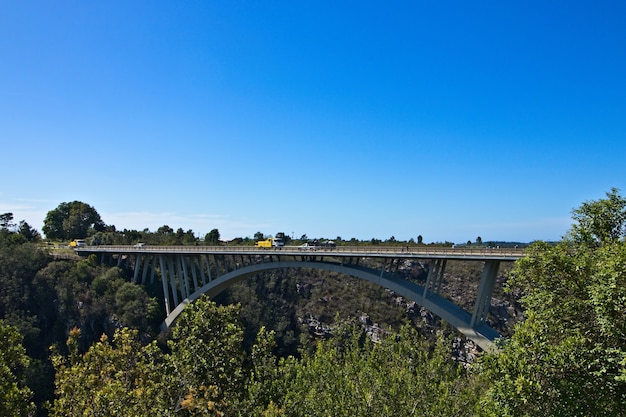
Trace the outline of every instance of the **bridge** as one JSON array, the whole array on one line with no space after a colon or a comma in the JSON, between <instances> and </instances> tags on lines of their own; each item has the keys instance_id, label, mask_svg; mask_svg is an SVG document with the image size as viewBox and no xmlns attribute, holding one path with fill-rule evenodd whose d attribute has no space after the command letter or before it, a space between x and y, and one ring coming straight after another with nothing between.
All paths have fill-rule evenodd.
<instances>
[{"instance_id":1,"label":"bridge","mask_svg":"<svg viewBox=\"0 0 626 417\"><path fill-rule=\"evenodd\" d=\"M116 264L133 271L133 282L144 284L160 279L163 288L166 317L161 329L166 330L182 312L185 306L204 294L213 297L235 283L257 275L265 271L289 268L311 268L335 272L359 278L387 288L427 309L447 322L483 349L493 348L493 341L501 336L485 323L500 263L515 261L523 256L523 250L516 248L497 249L464 247L460 248L417 246L368 246L358 247L338 246L333 248L288 246L277 248L260 248L248 246L91 246L75 248L76 253L82 256L95 254L102 263ZM446 263L451 260L473 261L484 264L472 313L468 312L440 294ZM398 274L398 266L405 260L416 260L429 262L428 274L425 285L419 285L406 279ZM376 260L378 267L368 266L366 260Z\"/></svg>"}]
</instances>

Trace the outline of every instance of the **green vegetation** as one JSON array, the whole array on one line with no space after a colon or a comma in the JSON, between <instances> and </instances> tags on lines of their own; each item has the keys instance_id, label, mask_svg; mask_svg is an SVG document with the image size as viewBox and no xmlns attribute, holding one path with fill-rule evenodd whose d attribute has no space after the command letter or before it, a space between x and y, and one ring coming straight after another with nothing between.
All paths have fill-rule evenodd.
<instances>
[{"instance_id":1,"label":"green vegetation","mask_svg":"<svg viewBox=\"0 0 626 417\"><path fill-rule=\"evenodd\" d=\"M0 415L7 416L24 416L31 415L35 409L35 404L31 401L32 391L26 386L24 372L30 362L22 345L22 338L17 328L11 326L5 325L4 321L0 319Z\"/></svg>"},{"instance_id":2,"label":"green vegetation","mask_svg":"<svg viewBox=\"0 0 626 417\"><path fill-rule=\"evenodd\" d=\"M105 231L105 225L96 210L91 206L79 201L74 201L69 203L62 203L55 209L48 212L44 222L43 231L48 239L55 239L70 240L76 238L84 238L94 231Z\"/></svg>"},{"instance_id":3,"label":"green vegetation","mask_svg":"<svg viewBox=\"0 0 626 417\"><path fill-rule=\"evenodd\" d=\"M524 294L521 300L527 319L518 325L512 337L505 342L499 354L485 356L481 370L493 382L486 395L484 405L488 415L500 416L547 415L587 416L592 415L626 416L626 245L625 241L626 202L614 188L605 199L585 203L573 212L575 223L566 239L554 246L539 241L530 247L527 257L517 262L509 283L511 289L516 288Z\"/></svg>"},{"instance_id":4,"label":"green vegetation","mask_svg":"<svg viewBox=\"0 0 626 417\"><path fill-rule=\"evenodd\" d=\"M215 300L202 298L187 307L169 334L160 334L158 327L163 317L160 286L133 285L123 269L99 265L95 258L69 259L51 256L36 232L23 222L16 225L10 212L0 216L0 415L25 416L127 415L132 416L212 415L225 416L556 416L626 416L626 200L613 188L603 199L586 202L572 211L574 225L559 243L534 242L508 274L507 291L518 295L525 319L514 326L498 352L483 354L472 365L453 360L450 333L444 326L419 332L418 323L424 317L410 315L384 289L353 279L307 270L294 277L275 272L234 286ZM192 233L164 226L155 232L117 231L101 222L94 209L81 202L62 204L48 217L56 222L59 240L86 236L92 243L219 244L219 231L213 229L201 243ZM479 272L462 263L450 266L447 272L476 282ZM383 329L374 340L356 320L364 312ZM333 325L330 332L316 335L300 318L308 316ZM363 242L335 240L339 244L424 244L420 235L417 242L398 242L393 238ZM406 269L407 279L421 280L425 271L421 264ZM84 210L90 214L81 230L72 220ZM252 239L240 239L240 244L254 244Z\"/></svg>"},{"instance_id":5,"label":"green vegetation","mask_svg":"<svg viewBox=\"0 0 626 417\"><path fill-rule=\"evenodd\" d=\"M292 356L280 359L273 356L274 334L262 328L248 356L242 349L243 329L238 321L238 306L221 307L203 298L184 311L169 343L170 353L163 353L154 342L142 347L136 340L136 333L127 329L117 330L112 344L104 337L81 356L77 349L78 330L71 331L68 341L69 355L56 354L53 359L56 371L56 398L51 408L51 416L93 415L112 416L117 414L167 416L175 412L180 415L283 416L380 416L403 415L440 416L445 415L470 416L477 401L475 386L465 370L450 358L444 343L440 340L434 345L427 343L412 328L404 327L399 334L389 336L377 344L363 338L360 329L347 327L334 339L319 342L313 353L306 353L299 359Z\"/></svg>"}]
</instances>

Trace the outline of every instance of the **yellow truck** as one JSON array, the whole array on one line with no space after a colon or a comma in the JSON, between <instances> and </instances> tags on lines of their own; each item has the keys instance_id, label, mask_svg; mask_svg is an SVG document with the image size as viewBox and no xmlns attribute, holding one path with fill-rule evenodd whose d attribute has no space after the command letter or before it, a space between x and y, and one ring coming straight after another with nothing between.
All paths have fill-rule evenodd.
<instances>
[{"instance_id":1,"label":"yellow truck","mask_svg":"<svg viewBox=\"0 0 626 417\"><path fill-rule=\"evenodd\" d=\"M83 239L73 239L69 244L70 247L73 248L82 247L86 246L85 240Z\"/></svg>"},{"instance_id":2,"label":"yellow truck","mask_svg":"<svg viewBox=\"0 0 626 417\"><path fill-rule=\"evenodd\" d=\"M273 247L280 247L284 246L284 242L279 238L269 238L265 240L256 241L256 247L270 248Z\"/></svg>"}]
</instances>

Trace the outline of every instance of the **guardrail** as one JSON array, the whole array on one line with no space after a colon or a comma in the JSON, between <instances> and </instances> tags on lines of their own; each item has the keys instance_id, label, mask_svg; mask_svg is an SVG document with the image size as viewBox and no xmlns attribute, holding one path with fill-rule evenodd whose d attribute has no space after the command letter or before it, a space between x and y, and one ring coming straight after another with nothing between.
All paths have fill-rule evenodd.
<instances>
[{"instance_id":1,"label":"guardrail","mask_svg":"<svg viewBox=\"0 0 626 417\"><path fill-rule=\"evenodd\" d=\"M166 246L146 245L142 246L132 245L117 246L107 245L100 246L87 246L74 249L78 253L172 253L179 254L184 253L188 254L199 253L224 254L267 254L271 253L289 255L302 255L313 254L331 256L375 256L414 257L425 256L429 257L466 258L506 258L517 259L524 256L524 248L473 248L463 247L459 248L447 247L409 246L362 246L310 247L292 246L274 247L270 248L250 246Z\"/></svg>"}]
</instances>

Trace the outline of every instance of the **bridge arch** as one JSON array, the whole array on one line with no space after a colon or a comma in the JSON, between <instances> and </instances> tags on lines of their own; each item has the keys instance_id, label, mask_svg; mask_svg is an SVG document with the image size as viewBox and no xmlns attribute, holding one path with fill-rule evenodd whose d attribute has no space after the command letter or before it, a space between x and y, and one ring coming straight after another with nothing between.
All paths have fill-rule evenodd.
<instances>
[{"instance_id":1,"label":"bridge arch","mask_svg":"<svg viewBox=\"0 0 626 417\"><path fill-rule=\"evenodd\" d=\"M203 294L213 297L234 284L266 271L281 269L298 269L307 268L323 270L348 275L371 282L393 291L427 309L444 320L483 349L489 350L494 348L494 341L501 336L493 329L483 322L476 324L472 315L460 307L436 293L425 291L424 287L406 280L394 274L356 265L322 261L308 260L295 260L291 261L275 261L245 266L224 274L212 280L199 288L178 304L168 315L162 325L163 330L169 328L189 303L193 302Z\"/></svg>"}]
</instances>

